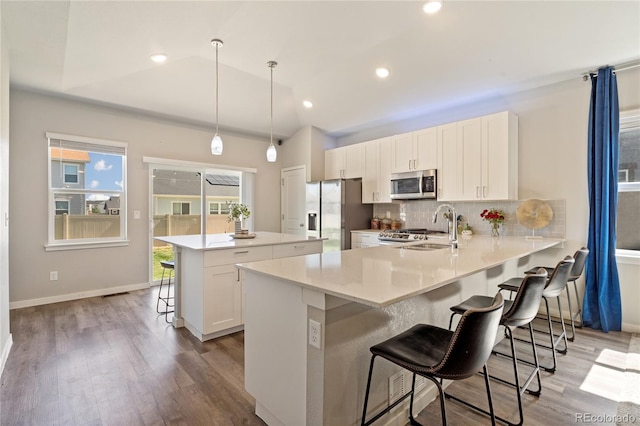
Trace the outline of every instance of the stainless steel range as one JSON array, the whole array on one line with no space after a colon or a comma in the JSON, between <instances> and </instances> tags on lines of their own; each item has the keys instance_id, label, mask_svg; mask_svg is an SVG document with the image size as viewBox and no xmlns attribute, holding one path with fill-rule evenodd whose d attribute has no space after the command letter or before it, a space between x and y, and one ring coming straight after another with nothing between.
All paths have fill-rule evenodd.
<instances>
[{"instance_id":1,"label":"stainless steel range","mask_svg":"<svg viewBox=\"0 0 640 426\"><path fill-rule=\"evenodd\" d=\"M448 233L441 231L437 231L425 229L402 229L398 230L386 230L381 232L378 237L379 241L381 245L388 245L427 240L430 238L440 238L440 239L448 237Z\"/></svg>"}]
</instances>

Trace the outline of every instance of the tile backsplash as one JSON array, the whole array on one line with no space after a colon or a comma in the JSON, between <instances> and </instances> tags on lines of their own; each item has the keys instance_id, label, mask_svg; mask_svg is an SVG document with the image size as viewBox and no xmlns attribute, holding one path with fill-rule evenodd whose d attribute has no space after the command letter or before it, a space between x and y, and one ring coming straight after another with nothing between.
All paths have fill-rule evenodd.
<instances>
[{"instance_id":1,"label":"tile backsplash","mask_svg":"<svg viewBox=\"0 0 640 426\"><path fill-rule=\"evenodd\" d=\"M462 225L468 223L475 234L491 235L491 224L480 217L480 213L485 209L495 208L504 211L506 218L500 229L501 235L510 236L529 236L534 235L534 231L518 224L516 217L516 210L523 201L500 201L474 202L452 202L457 215L462 215ZM384 218L388 215L393 219L404 220L404 228L426 228L436 230L447 231L448 227L446 219L440 215L436 224L432 223L432 215L439 205L444 203L433 200L411 200L409 201L380 204L374 204L374 217ZM566 215L566 205L565 200L543 200L550 205L553 212L553 219L546 227L535 230L535 236L559 238L565 237Z\"/></svg>"}]
</instances>

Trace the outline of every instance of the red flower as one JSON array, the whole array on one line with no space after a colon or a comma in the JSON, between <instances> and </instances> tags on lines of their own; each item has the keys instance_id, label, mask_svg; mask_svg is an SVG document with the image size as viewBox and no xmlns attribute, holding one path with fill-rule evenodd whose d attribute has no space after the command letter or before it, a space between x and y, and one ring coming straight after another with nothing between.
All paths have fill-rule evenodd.
<instances>
[{"instance_id":1,"label":"red flower","mask_svg":"<svg viewBox=\"0 0 640 426\"><path fill-rule=\"evenodd\" d=\"M500 210L495 209L491 208L491 209L484 209L480 215L483 219L493 224L497 223L500 224L505 220L505 215L503 214L505 213Z\"/></svg>"}]
</instances>

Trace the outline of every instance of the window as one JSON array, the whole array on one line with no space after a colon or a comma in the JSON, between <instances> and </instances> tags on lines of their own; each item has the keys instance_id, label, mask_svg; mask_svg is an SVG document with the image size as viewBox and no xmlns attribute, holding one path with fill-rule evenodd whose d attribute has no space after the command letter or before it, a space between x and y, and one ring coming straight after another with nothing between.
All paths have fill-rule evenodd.
<instances>
[{"instance_id":1,"label":"window","mask_svg":"<svg viewBox=\"0 0 640 426\"><path fill-rule=\"evenodd\" d=\"M225 215L225 216L229 214L229 208L226 202L210 202L209 205L209 214L212 215ZM237 201L237 197L235 197L233 201Z\"/></svg>"},{"instance_id":2,"label":"window","mask_svg":"<svg viewBox=\"0 0 640 426\"><path fill-rule=\"evenodd\" d=\"M190 215L190 203L188 202L172 202L172 214L175 215Z\"/></svg>"},{"instance_id":3,"label":"window","mask_svg":"<svg viewBox=\"0 0 640 426\"><path fill-rule=\"evenodd\" d=\"M52 133L47 133L49 168L49 235L46 250L57 250L99 245L105 246L126 244L126 159L127 143Z\"/></svg>"},{"instance_id":4,"label":"window","mask_svg":"<svg viewBox=\"0 0 640 426\"><path fill-rule=\"evenodd\" d=\"M638 209L640 205L640 110L620 112L619 159L618 186L618 208L616 229L617 239L617 249L640 251L640 227L637 219Z\"/></svg>"},{"instance_id":5,"label":"window","mask_svg":"<svg viewBox=\"0 0 640 426\"><path fill-rule=\"evenodd\" d=\"M64 183L70 183L75 184L79 183L78 175L79 173L79 166L77 165L69 164L65 164L63 165L64 173Z\"/></svg>"},{"instance_id":6,"label":"window","mask_svg":"<svg viewBox=\"0 0 640 426\"><path fill-rule=\"evenodd\" d=\"M55 215L69 214L69 201L67 200L55 200Z\"/></svg>"}]
</instances>

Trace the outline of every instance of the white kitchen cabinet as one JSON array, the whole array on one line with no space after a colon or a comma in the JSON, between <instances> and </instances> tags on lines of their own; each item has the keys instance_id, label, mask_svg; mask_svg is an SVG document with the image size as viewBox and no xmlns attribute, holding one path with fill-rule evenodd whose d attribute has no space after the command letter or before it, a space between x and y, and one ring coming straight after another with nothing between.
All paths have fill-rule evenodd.
<instances>
[{"instance_id":1,"label":"white kitchen cabinet","mask_svg":"<svg viewBox=\"0 0 640 426\"><path fill-rule=\"evenodd\" d=\"M438 199L442 201L491 200L502 200L517 199L518 174L517 165L517 149L518 141L517 116L510 112L503 112L463 121L438 127Z\"/></svg>"},{"instance_id":2,"label":"white kitchen cabinet","mask_svg":"<svg viewBox=\"0 0 640 426\"><path fill-rule=\"evenodd\" d=\"M392 172L395 173L407 172L417 170L425 170L437 168L438 161L437 150L437 128L433 127L394 136L392 150Z\"/></svg>"},{"instance_id":3,"label":"white kitchen cabinet","mask_svg":"<svg viewBox=\"0 0 640 426\"><path fill-rule=\"evenodd\" d=\"M378 238L379 231L352 231L352 249L360 248L375 247L380 245Z\"/></svg>"},{"instance_id":4,"label":"white kitchen cabinet","mask_svg":"<svg viewBox=\"0 0 640 426\"><path fill-rule=\"evenodd\" d=\"M238 240L236 248L209 249L207 244L202 243L202 248L194 249L182 245L179 267L181 280L180 286L181 313L184 324L197 338L203 341L242 330L244 322L244 292L243 275L234 264L319 253L323 252L323 240L308 240L302 236L298 241L291 235L258 232L258 238L268 241L274 241L263 245L253 246L249 245L256 240ZM176 240L197 236L165 237L165 241L176 245Z\"/></svg>"},{"instance_id":5,"label":"white kitchen cabinet","mask_svg":"<svg viewBox=\"0 0 640 426\"><path fill-rule=\"evenodd\" d=\"M363 143L364 148L363 155L362 200L363 203L387 203L391 202L390 193L390 185L391 163L390 153L392 148L392 137L387 137Z\"/></svg>"},{"instance_id":6,"label":"white kitchen cabinet","mask_svg":"<svg viewBox=\"0 0 640 426\"><path fill-rule=\"evenodd\" d=\"M364 144L356 144L325 151L325 180L344 178L342 179L361 178L363 170L363 156Z\"/></svg>"}]
</instances>

